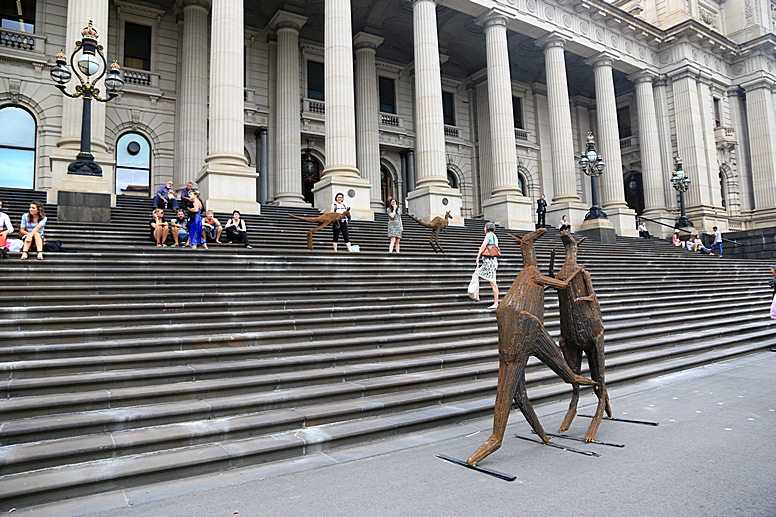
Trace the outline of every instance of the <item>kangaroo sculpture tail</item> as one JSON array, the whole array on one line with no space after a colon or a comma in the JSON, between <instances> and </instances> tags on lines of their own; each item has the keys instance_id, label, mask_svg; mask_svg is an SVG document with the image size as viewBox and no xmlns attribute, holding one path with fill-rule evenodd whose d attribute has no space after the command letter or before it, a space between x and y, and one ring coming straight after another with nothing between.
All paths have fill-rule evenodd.
<instances>
[{"instance_id":1,"label":"kangaroo sculpture tail","mask_svg":"<svg viewBox=\"0 0 776 517\"><path fill-rule=\"evenodd\" d=\"M407 214L409 217L418 223L426 227L430 228L434 228L434 225L430 223L426 222L423 221L417 218L410 214Z\"/></svg>"},{"instance_id":2,"label":"kangaroo sculpture tail","mask_svg":"<svg viewBox=\"0 0 776 517\"><path fill-rule=\"evenodd\" d=\"M314 223L318 223L320 220L320 216L314 217L303 217L287 213L287 215L300 220L307 222Z\"/></svg>"}]
</instances>

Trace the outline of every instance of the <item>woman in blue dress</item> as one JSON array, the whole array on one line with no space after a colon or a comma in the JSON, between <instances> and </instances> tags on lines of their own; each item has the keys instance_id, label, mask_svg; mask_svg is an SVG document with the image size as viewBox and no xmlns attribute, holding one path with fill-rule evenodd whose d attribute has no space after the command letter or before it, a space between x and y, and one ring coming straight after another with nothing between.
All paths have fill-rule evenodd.
<instances>
[{"instance_id":1,"label":"woman in blue dress","mask_svg":"<svg viewBox=\"0 0 776 517\"><path fill-rule=\"evenodd\" d=\"M203 207L199 197L199 190L195 190L190 193L187 208L189 212L189 242L191 246L191 249L196 249L198 244L202 244L203 249L208 249L202 234L202 225L201 212Z\"/></svg>"}]
</instances>

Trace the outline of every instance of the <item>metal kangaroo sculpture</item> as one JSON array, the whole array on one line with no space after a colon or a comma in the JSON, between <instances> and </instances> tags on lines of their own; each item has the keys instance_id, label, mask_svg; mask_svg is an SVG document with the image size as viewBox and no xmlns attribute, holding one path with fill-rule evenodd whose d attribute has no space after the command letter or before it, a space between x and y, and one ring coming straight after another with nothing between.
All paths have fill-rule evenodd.
<instances>
[{"instance_id":1,"label":"metal kangaroo sculpture","mask_svg":"<svg viewBox=\"0 0 776 517\"><path fill-rule=\"evenodd\" d=\"M593 418L585 436L585 442L593 441L597 432L605 410L609 419L613 416L604 379L604 330L600 307L593 288L590 274L577 263L577 254L579 246L586 238L576 241L570 232L563 230L561 236L565 250L565 261L558 274L554 275L555 248L553 249L549 268L549 275L563 281L568 281L568 289L558 291L561 335L559 341L559 345L568 364L576 374L580 374L582 355L584 351L590 368L590 376L596 383L594 390L598 398L598 404ZM572 383L573 393L569 408L559 429L561 433L568 430L575 416L579 397L579 383Z\"/></svg>"},{"instance_id":2,"label":"metal kangaroo sculpture","mask_svg":"<svg viewBox=\"0 0 776 517\"><path fill-rule=\"evenodd\" d=\"M559 349L543 325L545 285L562 291L568 287L569 282L541 275L537 265L534 242L548 230L542 228L521 237L510 234L520 244L523 266L496 311L499 335L499 363L498 384L495 405L493 432L486 442L468 458L467 463L473 466L501 447L513 398L526 419L544 443L549 442L549 438L543 429L526 395L525 368L530 356L536 356L568 383L591 384L595 382L574 373L565 362ZM568 280L574 278L573 273Z\"/></svg>"},{"instance_id":3,"label":"metal kangaroo sculpture","mask_svg":"<svg viewBox=\"0 0 776 517\"><path fill-rule=\"evenodd\" d=\"M437 248L443 253L446 253L439 243L439 236L441 232L446 231L448 224L448 219L452 219L451 212L447 211L444 218L437 216L429 222L425 222L409 214L409 217L424 226L432 229L432 234L429 240L430 243L435 252L438 253Z\"/></svg>"},{"instance_id":4,"label":"metal kangaroo sculpture","mask_svg":"<svg viewBox=\"0 0 776 517\"><path fill-rule=\"evenodd\" d=\"M308 250L313 251L313 242L312 235L313 233L322 229L328 225L333 223L335 224L339 224L343 217L348 217L350 214L349 209L341 213L325 213L315 217L301 217L288 213L289 216L307 222L319 224L319 226L308 231L307 236L307 242Z\"/></svg>"}]
</instances>

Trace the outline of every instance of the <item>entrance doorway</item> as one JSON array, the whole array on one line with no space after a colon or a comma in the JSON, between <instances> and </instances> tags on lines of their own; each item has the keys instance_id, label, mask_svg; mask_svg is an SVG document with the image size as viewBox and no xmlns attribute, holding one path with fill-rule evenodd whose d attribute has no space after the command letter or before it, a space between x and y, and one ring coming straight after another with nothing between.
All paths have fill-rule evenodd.
<instances>
[{"instance_id":1,"label":"entrance doorway","mask_svg":"<svg viewBox=\"0 0 776 517\"><path fill-rule=\"evenodd\" d=\"M643 189L642 174L638 172L632 172L625 178L625 196L628 207L634 210L637 215L642 215L644 208L644 194Z\"/></svg>"},{"instance_id":2,"label":"entrance doorway","mask_svg":"<svg viewBox=\"0 0 776 517\"><path fill-rule=\"evenodd\" d=\"M305 201L314 206L314 201L313 186L321 179L322 166L319 160L308 152L302 153L301 162L302 192Z\"/></svg>"},{"instance_id":3,"label":"entrance doorway","mask_svg":"<svg viewBox=\"0 0 776 517\"><path fill-rule=\"evenodd\" d=\"M387 206L387 202L389 197L395 197L393 194L393 179L391 173L383 166L381 166L381 198L384 206Z\"/></svg>"}]
</instances>

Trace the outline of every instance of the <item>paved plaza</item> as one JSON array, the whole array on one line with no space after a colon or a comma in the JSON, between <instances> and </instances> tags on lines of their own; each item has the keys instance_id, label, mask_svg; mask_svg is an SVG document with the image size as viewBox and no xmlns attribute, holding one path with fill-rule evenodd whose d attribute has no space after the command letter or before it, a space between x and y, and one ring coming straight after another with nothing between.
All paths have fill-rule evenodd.
<instances>
[{"instance_id":1,"label":"paved plaza","mask_svg":"<svg viewBox=\"0 0 776 517\"><path fill-rule=\"evenodd\" d=\"M658 427L603 421L597 439L625 444L624 449L571 442L565 443L600 453L600 457L590 457L532 444L512 437L515 432L528 434L529 428L519 411L512 414L503 447L480 465L516 475L516 482L507 482L436 459L437 452L464 459L488 437L491 422L484 420L308 456L300 459L104 494L29 511L19 511L16 515L97 515L114 517L177 516L294 516L303 514L340 516L473 515L649 515L653 516L706 515L776 516L776 353L764 352L610 390L615 416L660 422ZM565 402L538 407L538 414L548 430L553 431L563 417ZM571 432L582 435L589 420L577 417ZM589 413L592 396L583 401Z\"/></svg>"}]
</instances>

